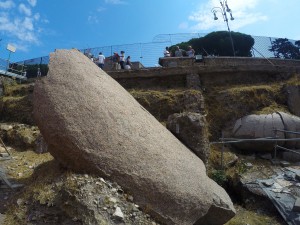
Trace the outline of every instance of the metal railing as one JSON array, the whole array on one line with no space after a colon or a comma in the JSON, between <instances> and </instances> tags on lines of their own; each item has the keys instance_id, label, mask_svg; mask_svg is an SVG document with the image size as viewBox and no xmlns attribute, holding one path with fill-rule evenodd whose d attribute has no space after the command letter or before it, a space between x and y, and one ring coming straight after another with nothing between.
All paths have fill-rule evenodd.
<instances>
[{"instance_id":1,"label":"metal railing","mask_svg":"<svg viewBox=\"0 0 300 225\"><path fill-rule=\"evenodd\" d=\"M162 34L158 35L153 38L152 42L146 43L140 43L117 45L106 46L91 48L81 49L79 50L83 53L92 55L96 58L101 51L108 59L115 52L125 51L125 56L131 56L131 62L140 62L143 66L147 68L156 67L160 66L158 62L159 58L163 56L163 52L166 46L170 46L191 40L193 38L200 38L205 36L207 34L201 33L182 33L180 34ZM277 38L272 37L252 36L255 42L251 52L253 58L263 58L267 60L275 57L274 52L270 51L272 44ZM49 56L44 56L42 57L25 60L21 62L18 62L18 64L31 65L47 65L49 62ZM46 71L41 68L43 76ZM31 73L30 71L31 76L35 76L36 72ZM292 43L295 44L295 40L288 40Z\"/></svg>"},{"instance_id":2,"label":"metal railing","mask_svg":"<svg viewBox=\"0 0 300 225\"><path fill-rule=\"evenodd\" d=\"M20 79L26 79L26 66L23 64L14 63L10 63L10 61L5 59L0 58L0 74L6 76L14 77Z\"/></svg>"},{"instance_id":3,"label":"metal railing","mask_svg":"<svg viewBox=\"0 0 300 225\"><path fill-rule=\"evenodd\" d=\"M219 144L223 145L222 146L221 151L221 169L224 169L224 149L226 144L245 143L254 142L252 143L259 142L274 142L274 155L273 159L276 160L278 151L279 150L290 152L294 154L300 155L300 149L290 149L283 146L278 145L278 142L300 142L300 138L278 138L277 133L280 132L287 134L289 134L300 135L300 132L291 131L279 129L274 129L274 136L272 137L266 137L249 139L241 138L224 138L222 133L222 137L219 140L221 141L214 142L210 142L210 145Z\"/></svg>"}]
</instances>

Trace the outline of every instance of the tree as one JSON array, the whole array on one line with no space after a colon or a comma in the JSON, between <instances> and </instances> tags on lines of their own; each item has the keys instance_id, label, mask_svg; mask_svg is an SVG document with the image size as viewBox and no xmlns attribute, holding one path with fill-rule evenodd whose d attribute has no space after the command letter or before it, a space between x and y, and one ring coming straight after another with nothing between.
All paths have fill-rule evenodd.
<instances>
[{"instance_id":1,"label":"tree","mask_svg":"<svg viewBox=\"0 0 300 225\"><path fill-rule=\"evenodd\" d=\"M293 42L292 44L287 38L278 38L271 42L272 45L269 51L274 52L274 56L277 58L292 59L300 59L300 41L296 41L294 46Z\"/></svg>"},{"instance_id":2,"label":"tree","mask_svg":"<svg viewBox=\"0 0 300 225\"><path fill-rule=\"evenodd\" d=\"M194 38L188 41L189 42L184 42L174 45L169 48L173 54L175 50L175 46L178 46L185 51L190 44L193 47L197 54L201 54L206 55L204 54L223 56L233 56L232 47L230 37L228 31L219 31L210 33L203 37L199 38ZM252 57L251 49L254 44L254 39L249 35L244 34L237 32L230 32L233 40L235 51L235 56L247 57Z\"/></svg>"}]
</instances>

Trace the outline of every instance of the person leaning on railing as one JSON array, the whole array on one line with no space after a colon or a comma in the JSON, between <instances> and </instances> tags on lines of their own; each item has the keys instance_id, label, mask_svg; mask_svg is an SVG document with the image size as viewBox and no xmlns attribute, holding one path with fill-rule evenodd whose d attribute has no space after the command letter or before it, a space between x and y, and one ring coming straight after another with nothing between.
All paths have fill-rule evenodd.
<instances>
[{"instance_id":1,"label":"person leaning on railing","mask_svg":"<svg viewBox=\"0 0 300 225\"><path fill-rule=\"evenodd\" d=\"M170 57L170 55L171 57L170 52L168 47L166 47L166 49L164 51L164 57Z\"/></svg>"}]
</instances>

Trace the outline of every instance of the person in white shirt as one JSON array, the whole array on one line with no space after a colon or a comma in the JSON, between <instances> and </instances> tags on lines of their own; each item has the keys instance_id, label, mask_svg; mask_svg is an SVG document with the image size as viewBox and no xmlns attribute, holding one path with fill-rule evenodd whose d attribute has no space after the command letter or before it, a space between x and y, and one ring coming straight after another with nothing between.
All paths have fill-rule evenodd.
<instances>
[{"instance_id":1,"label":"person in white shirt","mask_svg":"<svg viewBox=\"0 0 300 225\"><path fill-rule=\"evenodd\" d=\"M101 51L98 56L98 64L101 69L105 68L104 67L105 61L105 57L102 53Z\"/></svg>"},{"instance_id":2,"label":"person in white shirt","mask_svg":"<svg viewBox=\"0 0 300 225\"><path fill-rule=\"evenodd\" d=\"M170 55L169 48L167 46L166 49L164 51L164 57L170 57Z\"/></svg>"},{"instance_id":3,"label":"person in white shirt","mask_svg":"<svg viewBox=\"0 0 300 225\"><path fill-rule=\"evenodd\" d=\"M193 48L191 47L193 46L188 46L188 51L186 52L188 57L194 57L195 56L195 52Z\"/></svg>"},{"instance_id":4,"label":"person in white shirt","mask_svg":"<svg viewBox=\"0 0 300 225\"><path fill-rule=\"evenodd\" d=\"M125 69L130 70L132 65L131 61L131 57L129 55L126 60L126 62Z\"/></svg>"},{"instance_id":5,"label":"person in white shirt","mask_svg":"<svg viewBox=\"0 0 300 225\"><path fill-rule=\"evenodd\" d=\"M120 63L121 69L125 69L125 52L123 51L119 52L121 53L120 58Z\"/></svg>"}]
</instances>

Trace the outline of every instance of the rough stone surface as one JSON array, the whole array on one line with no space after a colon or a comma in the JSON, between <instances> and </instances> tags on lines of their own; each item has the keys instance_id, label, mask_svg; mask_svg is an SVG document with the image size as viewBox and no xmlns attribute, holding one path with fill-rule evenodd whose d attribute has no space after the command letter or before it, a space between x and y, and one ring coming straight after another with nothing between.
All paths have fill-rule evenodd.
<instances>
[{"instance_id":1,"label":"rough stone surface","mask_svg":"<svg viewBox=\"0 0 300 225\"><path fill-rule=\"evenodd\" d=\"M299 117L282 112L277 112L272 114L250 115L244 117L237 120L233 129L232 134L234 138L243 139L271 138L284 139L299 138L299 135L291 133L285 133L278 131L275 134L275 130L283 130L295 132L300 132L300 119ZM276 142L266 141L251 141L247 142L234 143L234 145L239 148L244 150L263 151L270 151L274 150ZM280 146L284 146L291 149L296 149L300 148L300 142L292 141L279 141L276 143Z\"/></svg>"},{"instance_id":2,"label":"rough stone surface","mask_svg":"<svg viewBox=\"0 0 300 225\"><path fill-rule=\"evenodd\" d=\"M189 113L177 113L169 116L167 123L167 128L180 140L189 148L206 164L207 164L209 156L209 148L208 133L208 129L206 120L204 116L198 113L193 113L187 112Z\"/></svg>"},{"instance_id":3,"label":"rough stone surface","mask_svg":"<svg viewBox=\"0 0 300 225\"><path fill-rule=\"evenodd\" d=\"M299 102L300 96L300 86L298 85L294 86L287 86L286 89L288 101L287 100L288 106L289 108L292 113L297 116L300 116L300 100Z\"/></svg>"},{"instance_id":4,"label":"rough stone surface","mask_svg":"<svg viewBox=\"0 0 300 225\"><path fill-rule=\"evenodd\" d=\"M36 142L35 152L40 153L44 153L48 152L48 145L42 136L43 135L39 135L36 139L35 144Z\"/></svg>"},{"instance_id":5,"label":"rough stone surface","mask_svg":"<svg viewBox=\"0 0 300 225\"><path fill-rule=\"evenodd\" d=\"M235 209L226 191L206 176L206 172L203 162L189 150L178 140L150 114L124 89L120 85L77 50L58 50L50 55L49 71L48 76L36 82L34 93L34 116L43 136L49 145L48 151L65 166L76 170L96 173L116 182L132 194L137 204L146 210L154 217L166 224L193 224L199 220L205 219L209 221L218 216L218 221L210 224L223 224L235 215Z\"/></svg>"},{"instance_id":6,"label":"rough stone surface","mask_svg":"<svg viewBox=\"0 0 300 225\"><path fill-rule=\"evenodd\" d=\"M188 74L186 77L186 84L187 88L197 89L201 89L201 84L200 79L198 74Z\"/></svg>"},{"instance_id":7,"label":"rough stone surface","mask_svg":"<svg viewBox=\"0 0 300 225\"><path fill-rule=\"evenodd\" d=\"M199 113L205 114L205 109L204 98L201 92L199 91L194 91L192 92L185 92L184 95L184 107L185 111Z\"/></svg>"}]
</instances>

